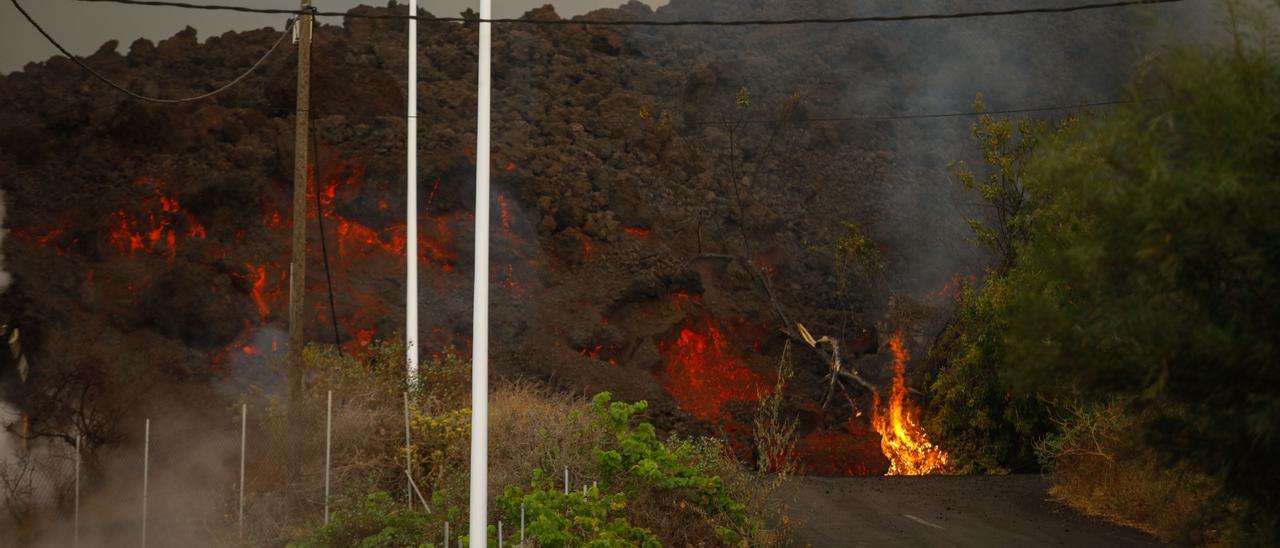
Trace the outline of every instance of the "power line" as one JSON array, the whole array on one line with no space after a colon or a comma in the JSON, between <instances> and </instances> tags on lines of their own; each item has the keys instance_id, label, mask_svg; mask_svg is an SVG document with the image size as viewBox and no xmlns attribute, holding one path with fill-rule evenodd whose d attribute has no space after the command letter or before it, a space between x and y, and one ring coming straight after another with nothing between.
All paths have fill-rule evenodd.
<instances>
[{"instance_id":1,"label":"power line","mask_svg":"<svg viewBox=\"0 0 1280 548\"><path fill-rule=\"evenodd\" d=\"M1093 108L1129 104L1129 100L1106 100L1071 104L978 111L960 111L933 113L863 114L851 114L784 119L706 120L684 121L683 125L701 126L777 124L781 123L796 124L848 122L864 121L869 122L975 117L985 115L1002 115L1065 111L1083 108ZM494 117L493 122L516 123L586 123L625 124L638 123L637 119L627 118L606 119L602 118L563 118L550 116L535 118L514 117L510 118ZM402 119L408 116L403 113L365 113L326 111L312 111L318 116L340 116L359 119ZM295 112L295 107L279 105L222 105L237 108L258 108L273 112Z\"/></svg>"},{"instance_id":2,"label":"power line","mask_svg":"<svg viewBox=\"0 0 1280 548\"><path fill-rule=\"evenodd\" d=\"M197 96L175 99L150 97L139 94L120 85L93 69L73 55L55 39L19 4L18 0L10 0L14 6L38 32L63 54L81 68L99 80L113 88L128 95L132 98L147 102L166 104L184 103L197 101L209 98L222 92L236 85L255 71L279 46L289 34L295 19L289 19L281 36L263 56L259 59L246 71L229 82L214 90Z\"/></svg>"},{"instance_id":3,"label":"power line","mask_svg":"<svg viewBox=\"0 0 1280 548\"><path fill-rule=\"evenodd\" d=\"M312 15L324 17L345 17L375 19L415 19L427 21L473 23L479 22L544 26L579 25L604 26L638 26L659 27L682 26L767 26L813 24L844 24L878 22L894 22L924 20L940 20L1019 15L1067 13L1082 11L1144 5L1175 3L1184 0L1121 0L1111 2L1083 4L1071 6L924 14L912 14L888 16L858 16L838 18L811 18L732 20L678 20L670 21L648 20L620 20L598 21L579 19L540 20L517 18L493 18L487 19L460 17L438 17L413 14L381 14L315 11ZM268 14L303 14L302 10L200 4L163 0L77 0L82 2L111 3L146 6Z\"/></svg>"},{"instance_id":4,"label":"power line","mask_svg":"<svg viewBox=\"0 0 1280 548\"><path fill-rule=\"evenodd\" d=\"M319 140L313 118L309 126L311 146L314 156L315 173L314 178L314 191L316 199L317 215L327 287L328 291L329 305L334 337L335 347L339 355L342 355L341 341L336 313L336 308L334 296L324 224L324 212L320 186L323 180L323 173L318 145ZM312 113L308 113L309 118Z\"/></svg>"}]
</instances>

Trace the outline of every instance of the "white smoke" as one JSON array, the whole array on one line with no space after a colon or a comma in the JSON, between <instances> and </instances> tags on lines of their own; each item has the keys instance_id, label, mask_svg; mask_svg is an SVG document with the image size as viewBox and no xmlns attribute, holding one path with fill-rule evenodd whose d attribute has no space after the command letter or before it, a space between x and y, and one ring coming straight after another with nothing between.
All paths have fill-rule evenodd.
<instances>
[{"instance_id":1,"label":"white smoke","mask_svg":"<svg viewBox=\"0 0 1280 548\"><path fill-rule=\"evenodd\" d=\"M9 286L11 282L11 277L4 269L4 260L3 243L6 232L4 228L4 222L5 210L4 205L5 201L3 192L0 192L0 293L3 293Z\"/></svg>"}]
</instances>

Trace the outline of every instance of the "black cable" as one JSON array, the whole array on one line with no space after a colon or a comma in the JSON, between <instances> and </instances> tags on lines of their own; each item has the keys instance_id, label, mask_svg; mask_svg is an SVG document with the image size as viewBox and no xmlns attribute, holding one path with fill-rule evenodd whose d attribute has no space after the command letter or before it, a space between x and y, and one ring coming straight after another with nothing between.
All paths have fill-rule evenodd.
<instances>
[{"instance_id":1,"label":"black cable","mask_svg":"<svg viewBox=\"0 0 1280 548\"><path fill-rule=\"evenodd\" d=\"M335 341L335 346L340 356L342 355L341 341L336 314L336 308L330 271L329 260L327 252L327 239L325 233L323 217L324 217L323 204L321 198L321 190L322 172L318 147L318 137L315 130L314 119L308 111L309 124L308 124L311 140L312 152L314 156L315 172L314 180L317 211L317 219L322 247L322 254L326 277L331 316Z\"/></svg>"},{"instance_id":2,"label":"black cable","mask_svg":"<svg viewBox=\"0 0 1280 548\"><path fill-rule=\"evenodd\" d=\"M910 113L879 115L873 114L853 114L789 119L781 122L775 119L718 120L686 121L683 125L700 126L744 124L759 125L785 123L824 123L865 121L869 122L970 117L986 115L1000 115L1063 111L1081 108L1092 108L1127 104L1131 102L1127 100L1108 100L1106 101L1084 102L1075 104L1017 108L981 111L964 111L937 113ZM514 118L493 117L494 123L514 123L518 122L534 124L557 123L581 123L634 124L640 122L633 118L619 119L565 119L553 117L531 118L518 117ZM316 111L316 114L324 116L339 116L358 119L398 119L408 118L404 113L371 114ZM260 108L266 111L283 113L294 112L296 108L289 106L266 105L261 107L253 105L223 105L229 107L254 109Z\"/></svg>"},{"instance_id":3,"label":"black cable","mask_svg":"<svg viewBox=\"0 0 1280 548\"><path fill-rule=\"evenodd\" d=\"M578 25L607 26L758 26L816 24L841 24L875 22L894 22L920 20L938 20L1035 14L1064 13L1088 10L1180 2L1184 0L1122 0L1113 2L1084 4L1072 6L979 11L933 14L914 14L890 16L859 16L839 18L805 18L766 20L686 20L666 21L644 20L618 21L596 21L580 19L539 20L516 18L494 18L486 19L459 17L437 17L412 14L378 14L314 11L312 15L326 17L344 17L378 19L416 19L425 21L475 23L480 22L533 25L539 26ZM304 14L302 10L289 9L255 8L236 6L196 4L161 0L77 0L83 2L100 2L147 6L157 6L204 10L214 10L269 14Z\"/></svg>"},{"instance_id":4,"label":"black cable","mask_svg":"<svg viewBox=\"0 0 1280 548\"><path fill-rule=\"evenodd\" d=\"M167 104L193 102L209 98L230 88L237 84L256 70L278 47L290 33L294 20L290 19L287 23L284 32L274 45L256 62L245 72L226 84L210 92L192 97L173 99L147 97L134 92L118 84L99 73L74 56L41 27L25 9L19 4L18 0L11 0L11 2L30 24L56 48L84 70L102 82L136 99L147 102Z\"/></svg>"}]
</instances>

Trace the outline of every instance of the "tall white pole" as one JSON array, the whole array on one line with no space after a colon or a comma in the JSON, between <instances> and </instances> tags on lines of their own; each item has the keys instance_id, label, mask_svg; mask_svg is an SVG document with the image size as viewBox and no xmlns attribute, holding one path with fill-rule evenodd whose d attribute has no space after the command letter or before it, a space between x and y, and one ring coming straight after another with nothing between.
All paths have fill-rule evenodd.
<instances>
[{"instance_id":1,"label":"tall white pole","mask_svg":"<svg viewBox=\"0 0 1280 548\"><path fill-rule=\"evenodd\" d=\"M488 445L488 314L490 201L490 129L491 53L491 23L481 21L479 25L478 92L477 125L474 284L473 317L472 396L469 531L471 539L487 539ZM491 0L480 0L480 19L485 20L491 19Z\"/></svg>"},{"instance_id":2,"label":"tall white pole","mask_svg":"<svg viewBox=\"0 0 1280 548\"><path fill-rule=\"evenodd\" d=\"M406 211L408 218L404 232L408 244L404 248L404 265L407 269L404 284L404 361L408 366L408 386L417 385L417 19L409 19L408 24L408 117L407 131L408 141L404 147L406 154ZM417 0L408 0L408 14L417 16Z\"/></svg>"},{"instance_id":3,"label":"tall white pole","mask_svg":"<svg viewBox=\"0 0 1280 548\"><path fill-rule=\"evenodd\" d=\"M329 389L327 399L326 438L325 456L324 509L324 523L327 527L329 520L330 471L331 445L332 394L332 390Z\"/></svg>"},{"instance_id":4,"label":"tall white pole","mask_svg":"<svg viewBox=\"0 0 1280 548\"><path fill-rule=\"evenodd\" d=\"M247 404L242 403L242 427L241 446L240 475L239 480L238 523L239 537L243 538L244 497L245 485L245 469L247 426Z\"/></svg>"},{"instance_id":5,"label":"tall white pole","mask_svg":"<svg viewBox=\"0 0 1280 548\"><path fill-rule=\"evenodd\" d=\"M77 435L75 448L76 452L75 457L75 499L74 522L74 547L79 548L79 525L80 503L80 479L81 457L81 440L82 436Z\"/></svg>"},{"instance_id":6,"label":"tall white pole","mask_svg":"<svg viewBox=\"0 0 1280 548\"><path fill-rule=\"evenodd\" d=\"M145 548L147 543L147 514L148 492L149 462L149 442L150 420L146 419L145 423L144 438L144 463L142 503L141 536L141 547Z\"/></svg>"}]
</instances>

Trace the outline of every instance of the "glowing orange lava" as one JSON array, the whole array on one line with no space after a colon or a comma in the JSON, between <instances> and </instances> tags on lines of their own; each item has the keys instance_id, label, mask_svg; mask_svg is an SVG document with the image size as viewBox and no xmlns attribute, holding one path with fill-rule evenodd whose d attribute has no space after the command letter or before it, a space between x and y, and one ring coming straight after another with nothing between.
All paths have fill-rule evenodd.
<instances>
[{"instance_id":1,"label":"glowing orange lava","mask_svg":"<svg viewBox=\"0 0 1280 548\"><path fill-rule=\"evenodd\" d=\"M906 362L911 359L904 345L902 331L898 331L890 340L890 348L893 356L894 374L891 396L887 408L882 409L879 394L875 394L872 426L881 436L881 448L885 456L890 462L890 467L886 475L922 475L934 473L944 473L947 469L948 457L946 453L931 443L919 422L920 411L909 399L904 379Z\"/></svg>"},{"instance_id":2,"label":"glowing orange lava","mask_svg":"<svg viewBox=\"0 0 1280 548\"><path fill-rule=\"evenodd\" d=\"M649 239L651 233L649 229L634 227L625 227L623 230L625 234L637 239L645 240Z\"/></svg>"},{"instance_id":3,"label":"glowing orange lava","mask_svg":"<svg viewBox=\"0 0 1280 548\"><path fill-rule=\"evenodd\" d=\"M156 253L159 242L164 242L170 265L176 257L178 244L177 236L180 225L185 225L186 229L183 233L188 237L204 239L206 234L204 227L188 212L183 210L176 196L165 195L163 181L150 177L139 177L134 182L137 186L150 186L154 196L159 202L160 209L159 216L154 209L147 212L145 228L140 218L123 209L113 212L109 237L109 243L121 255L132 256L140 252L147 253Z\"/></svg>"},{"instance_id":4,"label":"glowing orange lava","mask_svg":"<svg viewBox=\"0 0 1280 548\"><path fill-rule=\"evenodd\" d=\"M733 419L725 406L731 402L740 401L752 402L772 391L773 383L742 364L732 346L715 322L709 319L690 319L684 326L675 341L662 347L664 358L664 387L681 409L702 420L719 425L730 423Z\"/></svg>"}]
</instances>

